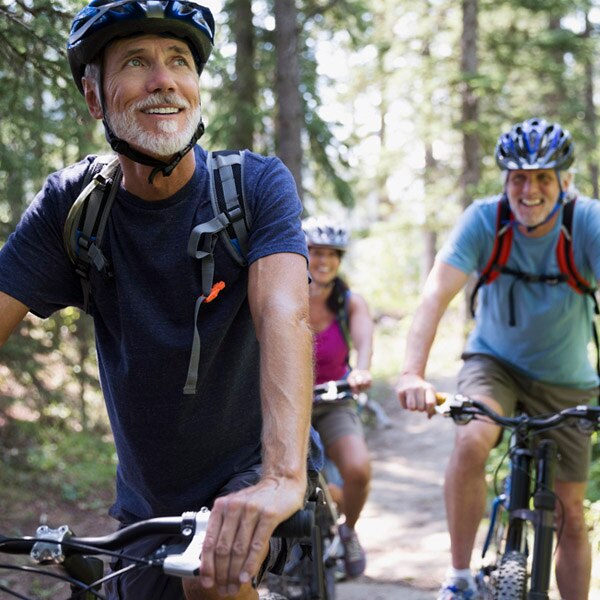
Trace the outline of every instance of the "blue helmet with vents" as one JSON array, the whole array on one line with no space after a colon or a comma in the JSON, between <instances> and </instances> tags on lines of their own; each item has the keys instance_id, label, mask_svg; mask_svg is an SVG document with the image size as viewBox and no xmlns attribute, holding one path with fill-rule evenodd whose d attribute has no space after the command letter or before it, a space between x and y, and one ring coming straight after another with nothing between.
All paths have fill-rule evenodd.
<instances>
[{"instance_id":1,"label":"blue helmet with vents","mask_svg":"<svg viewBox=\"0 0 600 600\"><path fill-rule=\"evenodd\" d=\"M67 44L68 57L74 80L79 90L83 93L81 79L84 75L85 67L112 41L119 38L151 33L169 35L185 40L189 45L194 55L199 73L201 72L209 57L214 43L214 19L209 9L195 2L187 0L166 1L146 0L92 0L89 5L80 11L73 21Z\"/></svg>"},{"instance_id":2,"label":"blue helmet with vents","mask_svg":"<svg viewBox=\"0 0 600 600\"><path fill-rule=\"evenodd\" d=\"M557 123L550 123L543 119L537 118L532 118L512 126L510 131L500 136L496 146L495 155L496 162L502 170L523 170L546 169L564 170L569 168L574 160L574 146L571 134L565 130Z\"/></svg>"}]
</instances>

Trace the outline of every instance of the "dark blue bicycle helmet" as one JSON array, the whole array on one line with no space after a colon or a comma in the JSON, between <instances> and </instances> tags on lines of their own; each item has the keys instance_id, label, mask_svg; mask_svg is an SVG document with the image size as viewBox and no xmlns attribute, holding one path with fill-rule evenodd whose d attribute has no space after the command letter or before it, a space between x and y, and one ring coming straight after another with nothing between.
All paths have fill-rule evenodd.
<instances>
[{"instance_id":1,"label":"dark blue bicycle helmet","mask_svg":"<svg viewBox=\"0 0 600 600\"><path fill-rule=\"evenodd\" d=\"M210 9L188 0L171 0L167 1L147 0L92 0L89 5L80 11L74 19L67 44L67 52L73 77L80 92L84 93L82 82L86 65L93 61L115 39L145 34L167 35L182 39L188 44L194 56L199 74L210 56L214 41L214 20ZM105 117L103 123L107 140L115 152L123 155L138 163L154 167L149 177L150 184L159 171L165 176L169 176L186 153L190 151L204 132L204 126L201 119L195 132L187 145L167 162L134 149L125 141L117 137L111 129ZM101 86L100 99L105 115L105 103Z\"/></svg>"},{"instance_id":2,"label":"dark blue bicycle helmet","mask_svg":"<svg viewBox=\"0 0 600 600\"><path fill-rule=\"evenodd\" d=\"M182 0L177 1L127 0L92 0L89 5L80 11L73 21L67 44L67 51L72 74L78 89L83 93L81 80L86 66L114 39L147 33L168 34L188 41L195 58L200 73L209 58L214 42L214 19L209 9L192 1Z\"/></svg>"},{"instance_id":3,"label":"dark blue bicycle helmet","mask_svg":"<svg viewBox=\"0 0 600 600\"><path fill-rule=\"evenodd\" d=\"M544 119L532 118L513 126L509 132L499 137L495 152L495 158L499 167L504 170L523 170L546 169L565 170L574 162L574 146L571 134L565 130L557 123L549 123Z\"/></svg>"}]
</instances>

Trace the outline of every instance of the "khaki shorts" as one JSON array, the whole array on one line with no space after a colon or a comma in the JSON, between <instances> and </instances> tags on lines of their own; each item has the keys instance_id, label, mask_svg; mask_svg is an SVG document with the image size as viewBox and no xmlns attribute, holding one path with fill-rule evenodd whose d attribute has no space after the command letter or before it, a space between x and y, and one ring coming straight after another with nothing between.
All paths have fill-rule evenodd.
<instances>
[{"instance_id":1,"label":"khaki shorts","mask_svg":"<svg viewBox=\"0 0 600 600\"><path fill-rule=\"evenodd\" d=\"M352 435L360 437L364 437L362 424L353 404L349 403L347 404L318 404L313 407L312 422L313 426L320 436L325 448L330 446L339 439L347 435Z\"/></svg>"},{"instance_id":2,"label":"khaki shorts","mask_svg":"<svg viewBox=\"0 0 600 600\"><path fill-rule=\"evenodd\" d=\"M533 380L493 357L481 354L463 354L464 362L458 376L457 391L466 396L482 395L492 398L501 405L506 415L514 414L517 403L527 414L536 415L548 413L579 405L592 403L598 395L598 388L583 390L549 384ZM548 438L556 441L559 455L557 478L564 481L583 482L587 480L590 461L591 442L589 436L581 434L574 425L539 433L535 438L540 439Z\"/></svg>"}]
</instances>

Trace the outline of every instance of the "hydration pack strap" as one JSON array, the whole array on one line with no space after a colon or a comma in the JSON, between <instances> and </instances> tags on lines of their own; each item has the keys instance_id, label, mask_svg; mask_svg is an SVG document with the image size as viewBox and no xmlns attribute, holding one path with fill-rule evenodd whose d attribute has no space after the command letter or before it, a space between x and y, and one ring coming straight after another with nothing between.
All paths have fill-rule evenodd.
<instances>
[{"instance_id":1,"label":"hydration pack strap","mask_svg":"<svg viewBox=\"0 0 600 600\"><path fill-rule=\"evenodd\" d=\"M232 258L241 266L246 266L247 242L248 236L246 214L243 189L243 170L244 152L208 152L207 162L210 178L211 204L215 215L212 219L193 228L188 242L187 255L200 261L201 269L201 294L195 302L193 340L185 386L182 393L189 395L196 393L201 344L198 322L199 311L202 304L209 301L221 288L224 284L214 284L214 250L220 236Z\"/></svg>"},{"instance_id":2,"label":"hydration pack strap","mask_svg":"<svg viewBox=\"0 0 600 600\"><path fill-rule=\"evenodd\" d=\"M245 266L248 249L248 231L251 225L249 217L249 212L246 208L244 194L244 151L239 152L210 152L207 157L207 166L209 171L211 190L211 201L215 215L225 215L229 225L221 231L221 236L229 253L241 266Z\"/></svg>"},{"instance_id":3,"label":"hydration pack strap","mask_svg":"<svg viewBox=\"0 0 600 600\"><path fill-rule=\"evenodd\" d=\"M530 283L544 283L548 285L555 285L568 281L568 276L562 273L549 275L545 274L533 274L503 266L498 267L499 273L507 274L512 276L513 280L509 288L509 326L516 326L515 302L514 297L514 287L517 281L524 281Z\"/></svg>"},{"instance_id":4,"label":"hydration pack strap","mask_svg":"<svg viewBox=\"0 0 600 600\"><path fill-rule=\"evenodd\" d=\"M98 158L90 168L82 190L72 206L65 222L64 231L64 241L66 250L81 281L83 296L83 307L86 313L90 312L90 285L89 272L92 265L100 272L110 276L110 266L100 247L109 214L119 186L122 175L117 156L113 156L107 163L105 159Z\"/></svg>"},{"instance_id":5,"label":"hydration pack strap","mask_svg":"<svg viewBox=\"0 0 600 600\"><path fill-rule=\"evenodd\" d=\"M475 302L478 292L482 285L493 282L500 275L501 269L506 263L510 254L513 237L513 218L507 198L505 194L498 202L496 221L496 232L493 249L489 259L487 263L483 269L470 297L470 310L473 317L475 316Z\"/></svg>"}]
</instances>

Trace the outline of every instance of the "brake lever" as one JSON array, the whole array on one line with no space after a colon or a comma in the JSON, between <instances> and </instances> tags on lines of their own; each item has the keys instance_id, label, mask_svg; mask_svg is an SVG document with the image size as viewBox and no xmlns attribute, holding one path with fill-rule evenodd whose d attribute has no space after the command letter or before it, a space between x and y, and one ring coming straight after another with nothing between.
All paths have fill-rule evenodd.
<instances>
[{"instance_id":1,"label":"brake lever","mask_svg":"<svg viewBox=\"0 0 600 600\"><path fill-rule=\"evenodd\" d=\"M337 385L335 381L328 381L326 385L327 385L327 390L323 393L318 396L322 400L336 400L338 395Z\"/></svg>"},{"instance_id":2,"label":"brake lever","mask_svg":"<svg viewBox=\"0 0 600 600\"><path fill-rule=\"evenodd\" d=\"M580 433L584 435L590 436L600 428L600 415L595 415L595 412L590 411L588 405L579 405L575 408L577 412L581 412L587 415L586 419L579 418L575 419L575 426Z\"/></svg>"},{"instance_id":3,"label":"brake lever","mask_svg":"<svg viewBox=\"0 0 600 600\"><path fill-rule=\"evenodd\" d=\"M472 406L472 402L462 395L458 395L440 393L436 393L436 399L437 403L435 407L435 412L445 417L451 417L456 424L461 425L467 424L469 422L474 418L474 414L468 414L463 412L462 409Z\"/></svg>"},{"instance_id":4,"label":"brake lever","mask_svg":"<svg viewBox=\"0 0 600 600\"><path fill-rule=\"evenodd\" d=\"M182 535L192 535L190 542L182 553L174 554L166 557L163 564L163 570L166 574L181 577L187 577L198 576L200 571L200 560L201 552L206 533L210 511L205 507L195 514L193 532L189 526L182 531Z\"/></svg>"}]
</instances>

